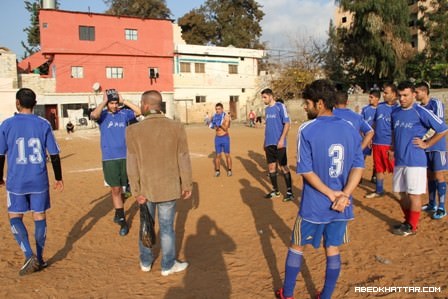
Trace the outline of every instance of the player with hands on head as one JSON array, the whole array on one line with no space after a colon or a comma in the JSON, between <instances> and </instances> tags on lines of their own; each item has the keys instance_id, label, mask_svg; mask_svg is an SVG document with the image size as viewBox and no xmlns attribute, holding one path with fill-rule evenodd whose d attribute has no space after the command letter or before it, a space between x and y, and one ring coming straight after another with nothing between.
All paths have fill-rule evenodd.
<instances>
[{"instance_id":1,"label":"player with hands on head","mask_svg":"<svg viewBox=\"0 0 448 299\"><path fill-rule=\"evenodd\" d=\"M129 123L141 114L140 108L130 101L123 99L119 93L114 89L109 89L104 92L103 100L91 113L91 119L96 120L99 126L101 135L101 141L102 163L105 182L110 186L112 199L115 210L114 222L120 225L119 235L124 236L128 234L129 228L125 218L124 205L124 200L122 194L122 188L128 186L128 179L126 171L126 147L125 130ZM123 104L132 109L120 109L119 104Z\"/></svg>"}]
</instances>

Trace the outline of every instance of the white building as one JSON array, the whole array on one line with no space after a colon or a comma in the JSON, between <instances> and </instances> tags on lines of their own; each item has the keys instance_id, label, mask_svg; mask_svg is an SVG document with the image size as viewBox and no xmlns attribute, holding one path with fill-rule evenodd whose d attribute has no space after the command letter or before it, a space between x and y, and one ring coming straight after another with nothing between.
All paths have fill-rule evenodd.
<instances>
[{"instance_id":1,"label":"white building","mask_svg":"<svg viewBox=\"0 0 448 299\"><path fill-rule=\"evenodd\" d=\"M214 111L215 104L219 102L223 104L225 111L231 112L232 119L245 120L254 100L259 96L259 62L266 55L264 50L245 49L239 48L191 45L181 44L175 44L174 63L174 94L175 118L179 118L184 122L201 122L208 111L211 116Z\"/></svg>"}]
</instances>

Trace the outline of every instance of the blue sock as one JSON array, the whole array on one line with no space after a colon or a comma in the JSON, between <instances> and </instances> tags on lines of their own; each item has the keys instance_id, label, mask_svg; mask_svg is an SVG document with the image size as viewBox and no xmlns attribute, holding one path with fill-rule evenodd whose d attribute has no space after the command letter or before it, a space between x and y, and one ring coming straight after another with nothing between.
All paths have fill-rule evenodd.
<instances>
[{"instance_id":1,"label":"blue sock","mask_svg":"<svg viewBox=\"0 0 448 299\"><path fill-rule=\"evenodd\" d=\"M36 255L40 263L43 263L43 251L45 246L46 236L46 227L47 229L46 219L42 219L44 220L35 220L35 233L36 251Z\"/></svg>"},{"instance_id":2,"label":"blue sock","mask_svg":"<svg viewBox=\"0 0 448 299\"><path fill-rule=\"evenodd\" d=\"M11 230L15 238L21 249L24 253L26 259L29 259L33 254L29 241L28 234L27 230L23 222L22 218L18 217L16 218L11 218L10 221Z\"/></svg>"},{"instance_id":3,"label":"blue sock","mask_svg":"<svg viewBox=\"0 0 448 299\"><path fill-rule=\"evenodd\" d=\"M446 190L446 182L438 182L437 185L437 189L439 197L439 204L438 208L441 209L445 209Z\"/></svg>"},{"instance_id":4,"label":"blue sock","mask_svg":"<svg viewBox=\"0 0 448 299\"><path fill-rule=\"evenodd\" d=\"M327 256L326 273L325 278L325 282L324 287L321 294L321 299L330 299L334 290L340 273L341 267L341 259L339 254L337 255L331 256Z\"/></svg>"},{"instance_id":5,"label":"blue sock","mask_svg":"<svg viewBox=\"0 0 448 299\"><path fill-rule=\"evenodd\" d=\"M429 202L428 204L433 207L437 206L436 205L436 192L438 188L438 184L436 180L432 180L428 181L428 192Z\"/></svg>"},{"instance_id":6,"label":"blue sock","mask_svg":"<svg viewBox=\"0 0 448 299\"><path fill-rule=\"evenodd\" d=\"M384 192L384 188L383 183L384 183L384 179L379 180L377 177L376 184L376 193L378 193L379 194Z\"/></svg>"},{"instance_id":7,"label":"blue sock","mask_svg":"<svg viewBox=\"0 0 448 299\"><path fill-rule=\"evenodd\" d=\"M283 286L284 292L284 297L292 297L293 295L297 277L300 271L303 253L294 249L289 248L286 260L285 267L285 277Z\"/></svg>"}]
</instances>

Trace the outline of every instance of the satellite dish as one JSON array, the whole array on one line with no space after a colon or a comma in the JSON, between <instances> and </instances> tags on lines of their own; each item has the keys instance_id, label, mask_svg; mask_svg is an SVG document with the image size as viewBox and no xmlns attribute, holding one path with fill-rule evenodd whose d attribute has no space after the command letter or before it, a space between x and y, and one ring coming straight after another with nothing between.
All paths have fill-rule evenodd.
<instances>
[{"instance_id":1,"label":"satellite dish","mask_svg":"<svg viewBox=\"0 0 448 299\"><path fill-rule=\"evenodd\" d=\"M99 91L101 86L100 87L100 83L96 82L95 82L92 87L95 92Z\"/></svg>"}]
</instances>

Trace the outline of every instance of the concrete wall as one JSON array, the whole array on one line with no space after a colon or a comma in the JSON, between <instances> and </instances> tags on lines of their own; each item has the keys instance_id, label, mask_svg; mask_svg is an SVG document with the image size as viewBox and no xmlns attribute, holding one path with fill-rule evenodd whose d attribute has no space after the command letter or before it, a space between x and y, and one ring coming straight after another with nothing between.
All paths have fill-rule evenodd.
<instances>
[{"instance_id":1,"label":"concrete wall","mask_svg":"<svg viewBox=\"0 0 448 299\"><path fill-rule=\"evenodd\" d=\"M12 52L5 48L0 48L0 89L17 88L18 84L17 79L17 71L16 54Z\"/></svg>"}]
</instances>

